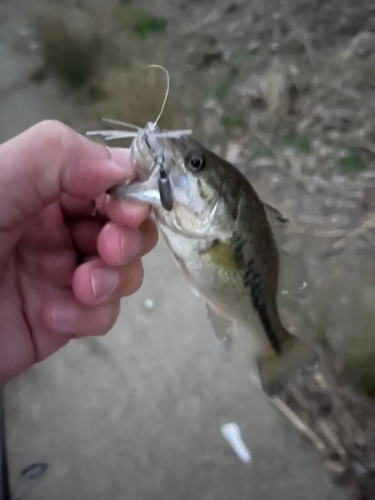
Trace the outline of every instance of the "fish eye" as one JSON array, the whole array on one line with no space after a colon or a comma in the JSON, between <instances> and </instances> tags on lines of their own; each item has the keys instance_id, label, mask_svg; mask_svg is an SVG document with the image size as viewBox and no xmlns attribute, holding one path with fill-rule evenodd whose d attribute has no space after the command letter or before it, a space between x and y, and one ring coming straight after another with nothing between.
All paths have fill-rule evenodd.
<instances>
[{"instance_id":1,"label":"fish eye","mask_svg":"<svg viewBox=\"0 0 375 500\"><path fill-rule=\"evenodd\" d=\"M206 164L206 159L204 155L201 155L197 153L192 153L186 158L186 162L191 168L193 170L196 172L200 172L205 168Z\"/></svg>"}]
</instances>

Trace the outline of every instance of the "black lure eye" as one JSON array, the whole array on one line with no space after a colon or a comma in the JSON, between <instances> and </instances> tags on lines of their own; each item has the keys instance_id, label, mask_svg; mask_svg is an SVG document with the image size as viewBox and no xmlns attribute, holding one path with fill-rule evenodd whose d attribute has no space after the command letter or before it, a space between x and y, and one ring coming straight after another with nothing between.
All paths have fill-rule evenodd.
<instances>
[{"instance_id":1,"label":"black lure eye","mask_svg":"<svg viewBox=\"0 0 375 500\"><path fill-rule=\"evenodd\" d=\"M192 153L186 158L186 162L191 169L195 172L202 172L206 165L206 161L205 156L198 153Z\"/></svg>"}]
</instances>

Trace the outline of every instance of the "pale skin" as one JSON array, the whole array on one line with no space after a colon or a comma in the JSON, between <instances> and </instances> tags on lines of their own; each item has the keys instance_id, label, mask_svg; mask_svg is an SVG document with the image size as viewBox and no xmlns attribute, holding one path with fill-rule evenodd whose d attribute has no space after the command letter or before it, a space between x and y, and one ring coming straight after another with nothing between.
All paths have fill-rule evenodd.
<instances>
[{"instance_id":1,"label":"pale skin","mask_svg":"<svg viewBox=\"0 0 375 500\"><path fill-rule=\"evenodd\" d=\"M154 224L148 217L150 209L145 205L129 201L114 201L104 194L107 188L135 177L134 167L129 163L129 150L107 148L91 141L58 122L46 120L0 146L0 383L4 383L61 348L73 338L102 335L109 331L117 319L120 299L137 291L143 280L141 257L153 248L157 240L157 232Z\"/></svg>"}]
</instances>

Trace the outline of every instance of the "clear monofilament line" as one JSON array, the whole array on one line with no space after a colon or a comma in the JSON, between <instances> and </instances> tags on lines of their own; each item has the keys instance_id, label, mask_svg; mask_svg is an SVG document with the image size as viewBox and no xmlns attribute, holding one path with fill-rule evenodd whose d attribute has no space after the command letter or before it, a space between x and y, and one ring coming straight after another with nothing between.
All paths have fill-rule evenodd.
<instances>
[{"instance_id":1,"label":"clear monofilament line","mask_svg":"<svg viewBox=\"0 0 375 500\"><path fill-rule=\"evenodd\" d=\"M154 64L149 66L151 68L157 68L162 70L166 76L166 91L160 111L155 121L148 124L145 128L139 127L130 123L108 118L101 119L105 122L132 129L135 131L107 130L96 130L87 132L86 135L91 136L101 136L107 141L126 138L134 138L142 131L151 138L153 136L159 138L179 138L185 135L191 135L193 130L174 130L156 131L157 124L165 109L170 89L170 80L169 73L166 68L160 65Z\"/></svg>"},{"instance_id":2,"label":"clear monofilament line","mask_svg":"<svg viewBox=\"0 0 375 500\"><path fill-rule=\"evenodd\" d=\"M155 64L148 66L151 68L156 68L160 69L165 73L166 77L166 90L162 105L159 113L156 119L152 125L154 130L165 109L166 103L169 95L170 87L170 79L168 70L163 66Z\"/></svg>"},{"instance_id":3,"label":"clear monofilament line","mask_svg":"<svg viewBox=\"0 0 375 500\"><path fill-rule=\"evenodd\" d=\"M103 118L102 121L116 125L117 125L130 128L137 130L141 130L143 128L130 123L117 120L109 118Z\"/></svg>"}]
</instances>

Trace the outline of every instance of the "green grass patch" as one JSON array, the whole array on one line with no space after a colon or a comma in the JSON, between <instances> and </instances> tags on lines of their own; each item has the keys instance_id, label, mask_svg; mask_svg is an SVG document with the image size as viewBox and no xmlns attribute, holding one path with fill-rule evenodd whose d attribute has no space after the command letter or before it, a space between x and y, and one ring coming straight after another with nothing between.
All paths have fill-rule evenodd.
<instances>
[{"instance_id":1,"label":"green grass patch","mask_svg":"<svg viewBox=\"0 0 375 500\"><path fill-rule=\"evenodd\" d=\"M136 34L142 39L146 39L148 36L156 34L161 34L165 32L168 23L167 20L142 12L139 12L138 17L135 21L133 25L133 29Z\"/></svg>"},{"instance_id":2,"label":"green grass patch","mask_svg":"<svg viewBox=\"0 0 375 500\"><path fill-rule=\"evenodd\" d=\"M294 130L290 130L280 137L278 141L278 146L284 148L289 149L293 149L297 152L301 154L305 154L306 155L311 154L312 150L310 141L309 137L302 135L297 134Z\"/></svg>"},{"instance_id":3,"label":"green grass patch","mask_svg":"<svg viewBox=\"0 0 375 500\"><path fill-rule=\"evenodd\" d=\"M47 67L62 80L73 88L79 88L89 81L94 74L97 68L102 47L99 38L93 33L82 34L77 30L72 30L67 21L55 14L51 13L46 15L38 21L38 37L41 44L42 53Z\"/></svg>"},{"instance_id":4,"label":"green grass patch","mask_svg":"<svg viewBox=\"0 0 375 500\"><path fill-rule=\"evenodd\" d=\"M206 93L206 97L214 99L220 102L224 100L229 93L234 83L235 79L231 76L227 76L207 89Z\"/></svg>"},{"instance_id":5,"label":"green grass patch","mask_svg":"<svg viewBox=\"0 0 375 500\"><path fill-rule=\"evenodd\" d=\"M115 15L116 23L119 29L125 30L133 32L136 36L142 40L145 40L151 36L155 35L159 35L164 33L168 24L167 20L148 13L133 4L121 5L116 9Z\"/></svg>"},{"instance_id":6,"label":"green grass patch","mask_svg":"<svg viewBox=\"0 0 375 500\"><path fill-rule=\"evenodd\" d=\"M221 124L222 122L223 126L229 129L234 128L245 128L247 125L246 121L240 116L232 115L225 114L221 119Z\"/></svg>"},{"instance_id":7,"label":"green grass patch","mask_svg":"<svg viewBox=\"0 0 375 500\"><path fill-rule=\"evenodd\" d=\"M268 147L264 144L259 144L254 151L253 156L251 156L255 159L262 158L275 158L275 155L273 151Z\"/></svg>"},{"instance_id":8,"label":"green grass patch","mask_svg":"<svg viewBox=\"0 0 375 500\"><path fill-rule=\"evenodd\" d=\"M349 150L346 150L344 155L338 160L338 164L342 172L348 174L356 172L361 171L367 168L367 165L365 161L362 156L357 149L353 149Z\"/></svg>"}]
</instances>

